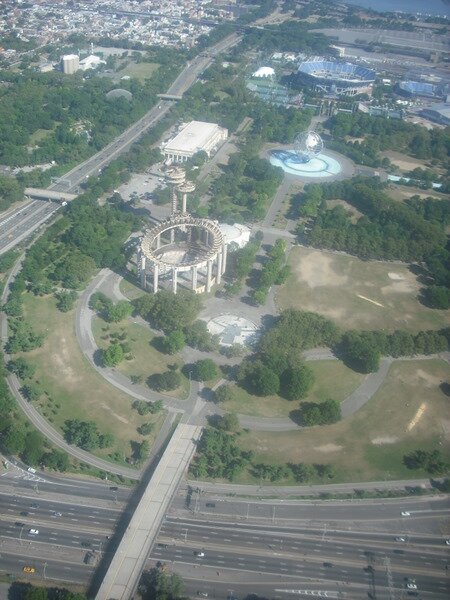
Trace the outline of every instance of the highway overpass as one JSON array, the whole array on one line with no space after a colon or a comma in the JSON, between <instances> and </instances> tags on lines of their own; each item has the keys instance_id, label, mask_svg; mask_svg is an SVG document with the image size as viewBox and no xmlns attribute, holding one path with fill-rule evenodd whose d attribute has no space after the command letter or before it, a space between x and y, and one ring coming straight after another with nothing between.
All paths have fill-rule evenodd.
<instances>
[{"instance_id":1,"label":"highway overpass","mask_svg":"<svg viewBox=\"0 0 450 600\"><path fill-rule=\"evenodd\" d=\"M133 597L149 554L169 505L188 466L195 452L197 442L200 438L202 427L193 425L179 424L150 480L124 534L96 596L96 600L128 600Z\"/></svg>"},{"instance_id":2,"label":"highway overpass","mask_svg":"<svg viewBox=\"0 0 450 600\"><path fill-rule=\"evenodd\" d=\"M60 191L55 191L50 189L38 188L27 187L24 191L25 195L31 198L36 199L40 199L56 201L66 201L66 202L74 200L77 196L76 194Z\"/></svg>"}]
</instances>

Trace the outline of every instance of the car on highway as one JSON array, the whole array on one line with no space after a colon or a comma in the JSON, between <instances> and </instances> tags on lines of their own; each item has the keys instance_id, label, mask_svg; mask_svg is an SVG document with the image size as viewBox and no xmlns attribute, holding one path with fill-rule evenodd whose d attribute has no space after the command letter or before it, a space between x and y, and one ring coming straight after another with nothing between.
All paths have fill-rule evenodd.
<instances>
[{"instance_id":1,"label":"car on highway","mask_svg":"<svg viewBox=\"0 0 450 600\"><path fill-rule=\"evenodd\" d=\"M450 546L450 539L446 539L445 542L446 545Z\"/></svg>"},{"instance_id":2,"label":"car on highway","mask_svg":"<svg viewBox=\"0 0 450 600\"><path fill-rule=\"evenodd\" d=\"M405 542L406 540L406 538L405 537L397 536L399 537L395 537L395 541L398 542Z\"/></svg>"},{"instance_id":3,"label":"car on highway","mask_svg":"<svg viewBox=\"0 0 450 600\"><path fill-rule=\"evenodd\" d=\"M30 506L30 508L36 509L39 508L39 504L35 503L32 503Z\"/></svg>"},{"instance_id":4,"label":"car on highway","mask_svg":"<svg viewBox=\"0 0 450 600\"><path fill-rule=\"evenodd\" d=\"M60 512L52 511L52 515L56 517L62 517L62 513Z\"/></svg>"},{"instance_id":5,"label":"car on highway","mask_svg":"<svg viewBox=\"0 0 450 600\"><path fill-rule=\"evenodd\" d=\"M208 593L203 591L197 591L197 596L202 597L208 598L206 597L208 597Z\"/></svg>"},{"instance_id":6,"label":"car on highway","mask_svg":"<svg viewBox=\"0 0 450 600\"><path fill-rule=\"evenodd\" d=\"M29 528L28 534L31 535L37 535L39 534L39 530L37 529L31 528L30 530Z\"/></svg>"},{"instance_id":7,"label":"car on highway","mask_svg":"<svg viewBox=\"0 0 450 600\"><path fill-rule=\"evenodd\" d=\"M205 553L202 551L195 551L194 554L197 557L205 557Z\"/></svg>"},{"instance_id":8,"label":"car on highway","mask_svg":"<svg viewBox=\"0 0 450 600\"><path fill-rule=\"evenodd\" d=\"M416 590L417 588L417 584L415 582L411 581L410 581L406 583L406 587L407 589Z\"/></svg>"},{"instance_id":9,"label":"car on highway","mask_svg":"<svg viewBox=\"0 0 450 600\"><path fill-rule=\"evenodd\" d=\"M22 516L28 516L29 514L29 512L25 511L21 511L20 514Z\"/></svg>"},{"instance_id":10,"label":"car on highway","mask_svg":"<svg viewBox=\"0 0 450 600\"><path fill-rule=\"evenodd\" d=\"M29 566L24 566L22 570L23 572L28 573L35 573L36 571L35 567Z\"/></svg>"},{"instance_id":11,"label":"car on highway","mask_svg":"<svg viewBox=\"0 0 450 600\"><path fill-rule=\"evenodd\" d=\"M324 561L323 566L329 568L333 567L333 563L329 562L325 562Z\"/></svg>"},{"instance_id":12,"label":"car on highway","mask_svg":"<svg viewBox=\"0 0 450 600\"><path fill-rule=\"evenodd\" d=\"M410 516L410 512L406 511L402 511L401 514L401 516L405 517L409 517Z\"/></svg>"}]
</instances>

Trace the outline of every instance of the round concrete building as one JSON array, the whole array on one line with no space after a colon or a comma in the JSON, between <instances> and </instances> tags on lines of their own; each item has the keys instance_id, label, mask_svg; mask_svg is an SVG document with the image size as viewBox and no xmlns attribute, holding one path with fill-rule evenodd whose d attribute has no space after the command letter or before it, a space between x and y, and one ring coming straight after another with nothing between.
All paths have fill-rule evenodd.
<instances>
[{"instance_id":1,"label":"round concrete building","mask_svg":"<svg viewBox=\"0 0 450 600\"><path fill-rule=\"evenodd\" d=\"M186 181L184 171L178 167L168 172L168 181L173 186L172 205L172 215L144 232L138 251L138 274L142 288L156 293L160 288L171 289L175 294L180 287L192 290L197 293L209 293L214 284L219 284L226 269L227 253L227 243L217 222L204 218L194 217L187 212L187 194L195 189L194 184ZM182 197L182 210L178 211L178 195L181 191Z\"/></svg>"}]
</instances>

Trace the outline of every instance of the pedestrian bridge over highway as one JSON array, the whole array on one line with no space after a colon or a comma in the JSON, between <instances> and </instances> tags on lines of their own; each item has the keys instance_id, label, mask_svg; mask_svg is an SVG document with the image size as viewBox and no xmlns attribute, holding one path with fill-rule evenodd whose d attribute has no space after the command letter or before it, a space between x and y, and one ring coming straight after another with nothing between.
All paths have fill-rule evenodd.
<instances>
[{"instance_id":1,"label":"pedestrian bridge over highway","mask_svg":"<svg viewBox=\"0 0 450 600\"><path fill-rule=\"evenodd\" d=\"M194 425L180 424L176 429L160 461L153 474L124 534L96 596L96 600L130 600L134 595L148 556L170 502L195 452L196 446L201 434L202 428Z\"/></svg>"},{"instance_id":2,"label":"pedestrian bridge over highway","mask_svg":"<svg viewBox=\"0 0 450 600\"><path fill-rule=\"evenodd\" d=\"M50 190L50 189L28 187L24 189L24 194L30 198L50 200L62 202L63 201L70 201L74 200L78 195L66 192Z\"/></svg>"}]
</instances>

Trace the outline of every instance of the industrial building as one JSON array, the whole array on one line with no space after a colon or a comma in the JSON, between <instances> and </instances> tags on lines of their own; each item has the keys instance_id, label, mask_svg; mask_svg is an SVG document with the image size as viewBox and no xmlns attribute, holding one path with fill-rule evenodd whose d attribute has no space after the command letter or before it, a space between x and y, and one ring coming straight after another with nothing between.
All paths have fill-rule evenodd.
<instances>
[{"instance_id":1,"label":"industrial building","mask_svg":"<svg viewBox=\"0 0 450 600\"><path fill-rule=\"evenodd\" d=\"M167 142L161 144L161 150L167 161L174 163L184 162L195 155L197 152L204 151L209 156L217 149L220 144L228 138L228 130L216 124L197 121L192 121L181 126L176 136Z\"/></svg>"},{"instance_id":2,"label":"industrial building","mask_svg":"<svg viewBox=\"0 0 450 600\"><path fill-rule=\"evenodd\" d=\"M423 109L420 114L428 119L433 122L446 126L450 126L450 103L443 103L437 104Z\"/></svg>"},{"instance_id":3,"label":"industrial building","mask_svg":"<svg viewBox=\"0 0 450 600\"><path fill-rule=\"evenodd\" d=\"M73 74L80 69L80 63L79 56L75 54L70 54L62 56L62 69L65 74Z\"/></svg>"}]
</instances>

